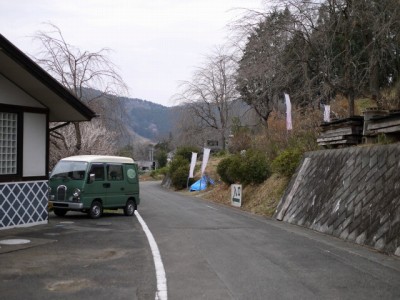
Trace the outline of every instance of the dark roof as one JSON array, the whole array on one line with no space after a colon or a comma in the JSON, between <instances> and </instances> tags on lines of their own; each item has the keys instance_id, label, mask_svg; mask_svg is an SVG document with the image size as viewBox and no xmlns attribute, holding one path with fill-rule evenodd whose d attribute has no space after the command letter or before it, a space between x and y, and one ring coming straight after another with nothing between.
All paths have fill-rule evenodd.
<instances>
[{"instance_id":1,"label":"dark roof","mask_svg":"<svg viewBox=\"0 0 400 300\"><path fill-rule=\"evenodd\" d=\"M0 33L0 74L12 82L29 95L44 106L49 109L49 120L53 122L74 121L87 121L92 119L96 114L72 94L63 86L43 69L2 35Z\"/></svg>"}]
</instances>

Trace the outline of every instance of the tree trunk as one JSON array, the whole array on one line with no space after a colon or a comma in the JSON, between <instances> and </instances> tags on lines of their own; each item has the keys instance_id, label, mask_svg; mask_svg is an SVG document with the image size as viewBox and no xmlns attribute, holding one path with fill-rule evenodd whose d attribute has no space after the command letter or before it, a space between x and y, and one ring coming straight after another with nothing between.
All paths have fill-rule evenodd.
<instances>
[{"instance_id":1,"label":"tree trunk","mask_svg":"<svg viewBox=\"0 0 400 300\"><path fill-rule=\"evenodd\" d=\"M354 92L350 92L348 96L349 110L349 117L353 117L355 114L354 103L355 99Z\"/></svg>"},{"instance_id":2,"label":"tree trunk","mask_svg":"<svg viewBox=\"0 0 400 300\"><path fill-rule=\"evenodd\" d=\"M222 132L221 137L222 146L222 150L225 151L226 149L226 138L224 132Z\"/></svg>"},{"instance_id":3,"label":"tree trunk","mask_svg":"<svg viewBox=\"0 0 400 300\"><path fill-rule=\"evenodd\" d=\"M382 100L380 96L379 85L379 69L378 64L371 59L370 61L371 67L369 82L370 90L372 98L376 103L379 109L383 109L383 107Z\"/></svg>"},{"instance_id":4,"label":"tree trunk","mask_svg":"<svg viewBox=\"0 0 400 300\"><path fill-rule=\"evenodd\" d=\"M78 153L81 150L82 146L82 137L81 133L80 126L79 122L74 122L75 133L76 137L76 144L75 148Z\"/></svg>"}]
</instances>

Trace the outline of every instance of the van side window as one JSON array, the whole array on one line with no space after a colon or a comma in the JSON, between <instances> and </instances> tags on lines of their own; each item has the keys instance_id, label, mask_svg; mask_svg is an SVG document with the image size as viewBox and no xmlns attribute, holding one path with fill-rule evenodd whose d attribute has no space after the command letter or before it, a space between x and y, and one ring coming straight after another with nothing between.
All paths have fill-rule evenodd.
<instances>
[{"instance_id":1,"label":"van side window","mask_svg":"<svg viewBox=\"0 0 400 300\"><path fill-rule=\"evenodd\" d=\"M108 180L113 181L120 181L124 179L123 174L123 166L121 165L113 164L109 164L107 167L107 172Z\"/></svg>"},{"instance_id":2,"label":"van side window","mask_svg":"<svg viewBox=\"0 0 400 300\"><path fill-rule=\"evenodd\" d=\"M104 165L102 164L93 164L90 169L89 174L95 174L95 181L104 181L105 178L104 173Z\"/></svg>"}]
</instances>

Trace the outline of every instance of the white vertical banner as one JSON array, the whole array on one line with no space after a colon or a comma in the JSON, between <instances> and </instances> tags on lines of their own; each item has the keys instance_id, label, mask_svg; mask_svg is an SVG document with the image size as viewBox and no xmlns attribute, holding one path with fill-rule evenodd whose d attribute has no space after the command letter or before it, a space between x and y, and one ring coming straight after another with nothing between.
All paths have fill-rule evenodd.
<instances>
[{"instance_id":1,"label":"white vertical banner","mask_svg":"<svg viewBox=\"0 0 400 300\"><path fill-rule=\"evenodd\" d=\"M189 178L193 178L194 176L194 170L197 159L197 153L193 152L192 153L190 168L189 173Z\"/></svg>"},{"instance_id":2,"label":"white vertical banner","mask_svg":"<svg viewBox=\"0 0 400 300\"><path fill-rule=\"evenodd\" d=\"M290 98L288 94L284 93L286 105L286 124L287 130L292 130L292 122L291 105Z\"/></svg>"},{"instance_id":3,"label":"white vertical banner","mask_svg":"<svg viewBox=\"0 0 400 300\"><path fill-rule=\"evenodd\" d=\"M201 176L203 176L205 170L208 162L210 153L210 149L208 148L204 148L203 154L203 158L201 168Z\"/></svg>"},{"instance_id":4,"label":"white vertical banner","mask_svg":"<svg viewBox=\"0 0 400 300\"><path fill-rule=\"evenodd\" d=\"M328 122L332 121L330 119L330 105L324 105L324 122Z\"/></svg>"}]
</instances>

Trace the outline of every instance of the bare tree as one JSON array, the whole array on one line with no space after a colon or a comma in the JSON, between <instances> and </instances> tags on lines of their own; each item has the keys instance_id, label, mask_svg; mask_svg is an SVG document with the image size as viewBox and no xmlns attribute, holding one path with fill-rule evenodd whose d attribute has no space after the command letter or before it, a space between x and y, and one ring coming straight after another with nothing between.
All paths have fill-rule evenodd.
<instances>
[{"instance_id":1,"label":"bare tree","mask_svg":"<svg viewBox=\"0 0 400 300\"><path fill-rule=\"evenodd\" d=\"M98 130L90 132L82 126L91 127L91 125L83 125L77 122L73 123L74 132L70 132L70 128L64 129L58 129L57 132L51 131L51 141L56 148L63 147L68 147L67 152L72 153L88 152L95 144L87 144L91 137L87 134L98 134L99 139L103 131L112 126L112 130L120 133L122 130L120 124L123 117L123 112L118 103L116 96L127 94L127 87L118 73L115 66L108 57L110 49L104 48L96 52L82 51L78 48L66 42L59 28L53 24L48 23L49 31L39 31L34 35L34 40L39 42L41 50L35 57L36 62L40 65L70 91L75 96L94 110L99 116L100 120L96 122ZM75 137L75 143L72 144L70 139L71 135ZM58 124L52 124L56 128L63 128ZM110 135L115 137L115 133Z\"/></svg>"},{"instance_id":2,"label":"bare tree","mask_svg":"<svg viewBox=\"0 0 400 300\"><path fill-rule=\"evenodd\" d=\"M218 132L223 149L225 149L229 123L230 113L230 106L233 100L237 99L237 93L235 87L234 75L236 63L232 56L224 53L224 49L218 49L214 55L208 58L204 67L200 67L194 72L192 80L183 82L179 88L183 91L175 96L179 103L185 104L185 109L189 112L192 117L193 122L197 122L198 127L204 129L212 129Z\"/></svg>"},{"instance_id":3,"label":"bare tree","mask_svg":"<svg viewBox=\"0 0 400 300\"><path fill-rule=\"evenodd\" d=\"M204 129L201 125L201 121L196 119L196 122L190 110L186 109L186 105L181 105L177 107L178 111L177 112L178 117L173 125L173 135L172 142L173 148L184 146L192 146L203 147L205 142L205 135Z\"/></svg>"},{"instance_id":4,"label":"bare tree","mask_svg":"<svg viewBox=\"0 0 400 300\"><path fill-rule=\"evenodd\" d=\"M84 122L80 127L81 133L83 137L80 154L112 155L116 153L116 141L117 133L107 130L102 124L101 119L95 119L90 122ZM69 124L68 126L64 126L61 133L57 131L53 132L50 147L52 154L50 158L50 167L54 166L60 158L70 156L76 154L75 147L76 141L74 137L75 132L75 128L73 124Z\"/></svg>"}]
</instances>

